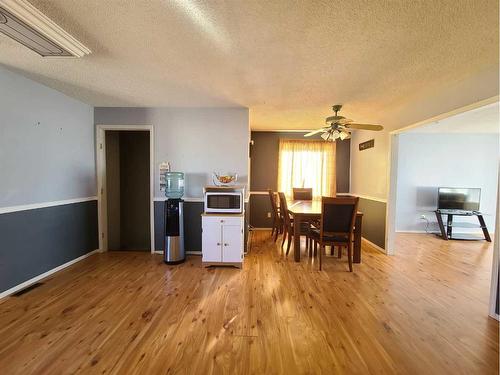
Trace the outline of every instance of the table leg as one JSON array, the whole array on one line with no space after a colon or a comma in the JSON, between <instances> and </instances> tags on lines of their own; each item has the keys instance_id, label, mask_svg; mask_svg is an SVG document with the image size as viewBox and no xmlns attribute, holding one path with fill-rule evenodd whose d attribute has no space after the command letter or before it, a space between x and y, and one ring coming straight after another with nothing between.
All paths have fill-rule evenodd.
<instances>
[{"instance_id":1,"label":"table leg","mask_svg":"<svg viewBox=\"0 0 500 375\"><path fill-rule=\"evenodd\" d=\"M441 232L441 236L444 240L448 240L448 237L445 229L444 226L441 213L439 211L435 211L437 221Z\"/></svg>"},{"instance_id":2,"label":"table leg","mask_svg":"<svg viewBox=\"0 0 500 375\"><path fill-rule=\"evenodd\" d=\"M294 231L293 235L294 245L294 259L296 262L300 262L300 233L301 223L302 221L300 215L295 215L294 218L294 225L293 223Z\"/></svg>"},{"instance_id":3,"label":"table leg","mask_svg":"<svg viewBox=\"0 0 500 375\"><path fill-rule=\"evenodd\" d=\"M357 215L356 217L354 235L353 258L353 262L356 263L361 263L361 252L362 224L362 217Z\"/></svg>"},{"instance_id":4,"label":"table leg","mask_svg":"<svg viewBox=\"0 0 500 375\"><path fill-rule=\"evenodd\" d=\"M491 238L488 231L486 224L482 215L477 215L478 219L480 224L486 241L491 242Z\"/></svg>"},{"instance_id":5,"label":"table leg","mask_svg":"<svg viewBox=\"0 0 500 375\"><path fill-rule=\"evenodd\" d=\"M447 238L452 238L452 232L453 216L452 214L448 214L447 217Z\"/></svg>"}]
</instances>

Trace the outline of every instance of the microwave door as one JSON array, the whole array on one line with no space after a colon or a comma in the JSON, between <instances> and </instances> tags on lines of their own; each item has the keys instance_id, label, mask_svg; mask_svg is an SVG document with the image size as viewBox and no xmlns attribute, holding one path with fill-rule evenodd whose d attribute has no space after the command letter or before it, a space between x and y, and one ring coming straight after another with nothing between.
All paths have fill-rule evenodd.
<instances>
[{"instance_id":1,"label":"microwave door","mask_svg":"<svg viewBox=\"0 0 500 375\"><path fill-rule=\"evenodd\" d=\"M215 212L241 212L241 200L240 202L241 196L238 194L210 194L206 196L207 202L207 207L210 211Z\"/></svg>"}]
</instances>

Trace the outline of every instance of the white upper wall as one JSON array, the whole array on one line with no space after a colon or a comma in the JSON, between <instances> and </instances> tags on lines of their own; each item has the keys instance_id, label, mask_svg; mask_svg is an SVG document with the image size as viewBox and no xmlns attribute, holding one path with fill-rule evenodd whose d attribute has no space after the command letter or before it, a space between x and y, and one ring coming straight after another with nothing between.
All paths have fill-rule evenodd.
<instances>
[{"instance_id":1,"label":"white upper wall","mask_svg":"<svg viewBox=\"0 0 500 375\"><path fill-rule=\"evenodd\" d=\"M0 207L5 207L86 197L96 195L96 184L93 115L93 108L61 93L25 78L0 67Z\"/></svg>"},{"instance_id":2,"label":"white upper wall","mask_svg":"<svg viewBox=\"0 0 500 375\"><path fill-rule=\"evenodd\" d=\"M408 130L408 133L454 133L487 134L500 134L499 114L500 106L498 102L492 104L481 107L455 115L450 117Z\"/></svg>"},{"instance_id":3,"label":"white upper wall","mask_svg":"<svg viewBox=\"0 0 500 375\"><path fill-rule=\"evenodd\" d=\"M159 163L166 161L170 162L173 171L180 171L185 173L185 197L203 197L203 187L212 183L212 171L224 172L228 171L238 173L238 183L247 185L249 172L249 142L250 138L248 109L244 108L124 108L102 107L95 109L95 123L105 125L153 125L154 129L155 147L154 157L155 167L155 197L161 197L165 195L159 191Z\"/></svg>"},{"instance_id":4,"label":"white upper wall","mask_svg":"<svg viewBox=\"0 0 500 375\"><path fill-rule=\"evenodd\" d=\"M425 231L426 222L420 219L420 215L424 214L432 222L436 222L434 213L430 212L437 208L437 187L446 187L481 188L481 196L480 209L485 215L485 221L491 232L494 228L497 188L497 181L499 138L498 134L449 134L427 133L405 133L399 135L399 154L398 165L397 198L396 231ZM459 221L470 221L477 224L477 218L466 219L461 217ZM456 231L468 231L458 227ZM431 229L437 229L435 225Z\"/></svg>"}]
</instances>

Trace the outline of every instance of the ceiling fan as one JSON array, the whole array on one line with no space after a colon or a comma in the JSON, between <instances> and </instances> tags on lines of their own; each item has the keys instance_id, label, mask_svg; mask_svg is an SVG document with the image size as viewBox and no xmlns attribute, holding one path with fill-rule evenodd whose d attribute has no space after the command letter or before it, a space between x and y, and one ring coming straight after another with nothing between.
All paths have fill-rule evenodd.
<instances>
[{"instance_id":1,"label":"ceiling fan","mask_svg":"<svg viewBox=\"0 0 500 375\"><path fill-rule=\"evenodd\" d=\"M308 137L320 133L322 138L327 141L335 141L338 139L342 140L351 138L351 130L362 130L379 131L383 130L383 126L379 125L354 123L353 120L345 118L344 116L339 116L338 113L341 109L343 105L334 105L332 108L335 113L334 116L327 117L325 121L327 126L321 128L304 135L304 137Z\"/></svg>"}]
</instances>

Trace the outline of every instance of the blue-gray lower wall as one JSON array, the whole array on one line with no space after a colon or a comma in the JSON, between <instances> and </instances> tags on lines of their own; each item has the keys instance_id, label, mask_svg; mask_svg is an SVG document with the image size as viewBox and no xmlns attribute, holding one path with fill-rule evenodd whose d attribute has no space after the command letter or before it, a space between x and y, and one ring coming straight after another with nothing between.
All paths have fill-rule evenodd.
<instances>
[{"instance_id":1,"label":"blue-gray lower wall","mask_svg":"<svg viewBox=\"0 0 500 375\"><path fill-rule=\"evenodd\" d=\"M201 214L204 210L204 206L203 202L184 202L184 231L185 251L201 251ZM165 226L164 213L165 201L154 201L154 218L155 250L162 251L165 245Z\"/></svg>"},{"instance_id":2,"label":"blue-gray lower wall","mask_svg":"<svg viewBox=\"0 0 500 375\"><path fill-rule=\"evenodd\" d=\"M358 210L363 213L362 236L366 239L382 248L385 248L386 211L386 204L387 203L364 198L360 198L359 203Z\"/></svg>"},{"instance_id":3,"label":"blue-gray lower wall","mask_svg":"<svg viewBox=\"0 0 500 375\"><path fill-rule=\"evenodd\" d=\"M272 218L268 218L268 213L272 213L272 209L269 196L266 192L266 194L251 194L249 203L250 209L250 225L255 228L272 228Z\"/></svg>"},{"instance_id":4,"label":"blue-gray lower wall","mask_svg":"<svg viewBox=\"0 0 500 375\"><path fill-rule=\"evenodd\" d=\"M30 279L81 256L98 248L97 200L78 203L0 214L0 292L7 290Z\"/></svg>"},{"instance_id":5,"label":"blue-gray lower wall","mask_svg":"<svg viewBox=\"0 0 500 375\"><path fill-rule=\"evenodd\" d=\"M201 215L204 210L204 202L184 202L184 218L185 250L192 252L201 252L202 248L202 242ZM154 224L155 246L155 251L163 251L165 244L165 226L164 213L165 201L154 201ZM249 206L246 204L246 214L245 223L248 223L248 218L250 211ZM247 245L248 231L245 231L245 250Z\"/></svg>"}]
</instances>

